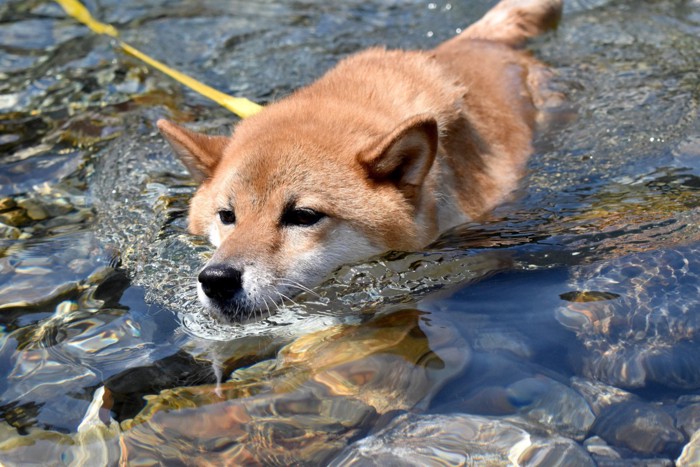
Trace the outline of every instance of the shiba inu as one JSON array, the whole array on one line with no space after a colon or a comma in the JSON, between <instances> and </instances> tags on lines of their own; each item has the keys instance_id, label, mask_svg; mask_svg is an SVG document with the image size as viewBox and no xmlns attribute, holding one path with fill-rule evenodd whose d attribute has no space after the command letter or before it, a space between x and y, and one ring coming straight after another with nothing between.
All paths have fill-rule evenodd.
<instances>
[{"instance_id":1,"label":"shiba inu","mask_svg":"<svg viewBox=\"0 0 700 467\"><path fill-rule=\"evenodd\" d=\"M193 234L208 236L217 250L198 276L200 302L231 320L246 320L319 281L338 266L390 250L414 250L424 247L448 228L481 217L504 199L516 186L528 158L539 109L546 98L542 90L548 75L547 67L519 48L526 40L554 27L561 17L562 0L503 0L471 27L430 51L408 51L373 48L346 58L318 80L237 124L231 137L199 134L160 119L158 127L200 186L191 202L188 227Z\"/></svg>"}]
</instances>

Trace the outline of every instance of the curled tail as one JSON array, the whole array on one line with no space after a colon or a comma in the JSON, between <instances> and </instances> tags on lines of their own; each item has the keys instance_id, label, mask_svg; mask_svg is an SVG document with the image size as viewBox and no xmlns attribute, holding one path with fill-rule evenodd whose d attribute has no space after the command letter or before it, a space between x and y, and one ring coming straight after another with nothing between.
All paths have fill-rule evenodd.
<instances>
[{"instance_id":1,"label":"curled tail","mask_svg":"<svg viewBox=\"0 0 700 467\"><path fill-rule=\"evenodd\" d=\"M521 46L528 39L537 36L549 30L556 28L561 17L563 4L562 0L502 0L490 10L478 21L469 27L451 41L458 41L462 39L469 39L486 40L503 43L513 47Z\"/></svg>"}]
</instances>

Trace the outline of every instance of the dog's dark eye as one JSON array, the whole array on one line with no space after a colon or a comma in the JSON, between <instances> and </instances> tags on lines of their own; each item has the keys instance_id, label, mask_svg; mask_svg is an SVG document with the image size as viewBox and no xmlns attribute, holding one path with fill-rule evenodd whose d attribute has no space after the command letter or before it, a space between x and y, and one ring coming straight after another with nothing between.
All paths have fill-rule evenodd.
<instances>
[{"instance_id":1,"label":"dog's dark eye","mask_svg":"<svg viewBox=\"0 0 700 467\"><path fill-rule=\"evenodd\" d=\"M281 220L283 225L288 226L310 226L315 224L325 217L325 214L308 208L291 208L284 212Z\"/></svg>"},{"instance_id":2,"label":"dog's dark eye","mask_svg":"<svg viewBox=\"0 0 700 467\"><path fill-rule=\"evenodd\" d=\"M231 210L222 210L217 213L222 224L226 225L230 225L235 223L236 219L235 213Z\"/></svg>"}]
</instances>

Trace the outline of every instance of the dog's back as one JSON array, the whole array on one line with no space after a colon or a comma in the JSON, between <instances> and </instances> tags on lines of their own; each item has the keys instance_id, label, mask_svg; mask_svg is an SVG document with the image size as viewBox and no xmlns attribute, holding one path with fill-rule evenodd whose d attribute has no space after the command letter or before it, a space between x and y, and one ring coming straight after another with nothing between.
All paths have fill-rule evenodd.
<instances>
[{"instance_id":1,"label":"dog's back","mask_svg":"<svg viewBox=\"0 0 700 467\"><path fill-rule=\"evenodd\" d=\"M562 0L503 0L478 21L457 36L441 44L431 53L443 68L458 78L467 90L462 101L462 110L467 120L459 122L453 130L463 136L451 139L446 150L450 167L466 183L458 194L462 208L475 217L489 211L515 188L532 149L531 143L541 108L545 102L561 98L547 88L550 70L526 52L519 49L525 41L555 27L561 18ZM468 154L476 157L464 159L460 155Z\"/></svg>"}]
</instances>

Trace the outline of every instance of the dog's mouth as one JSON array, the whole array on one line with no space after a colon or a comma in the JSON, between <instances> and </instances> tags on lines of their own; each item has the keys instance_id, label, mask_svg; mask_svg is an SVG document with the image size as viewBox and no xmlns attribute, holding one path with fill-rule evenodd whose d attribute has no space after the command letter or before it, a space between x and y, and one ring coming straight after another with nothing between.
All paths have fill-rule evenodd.
<instances>
[{"instance_id":1,"label":"dog's mouth","mask_svg":"<svg viewBox=\"0 0 700 467\"><path fill-rule=\"evenodd\" d=\"M233 323L244 324L258 322L275 315L278 306L257 307L247 303L232 302L223 304L218 303L214 304L206 304L207 308L217 314L223 321Z\"/></svg>"},{"instance_id":2,"label":"dog's mouth","mask_svg":"<svg viewBox=\"0 0 700 467\"><path fill-rule=\"evenodd\" d=\"M200 302L204 307L213 312L227 322L239 323L242 324L260 321L276 314L283 300L282 298L274 299L271 297L262 297L257 301L251 301L242 291L231 297L225 298L213 298L204 293L200 285L198 292Z\"/></svg>"},{"instance_id":3,"label":"dog's mouth","mask_svg":"<svg viewBox=\"0 0 700 467\"><path fill-rule=\"evenodd\" d=\"M245 324L244 323L260 321L276 314L282 302L282 299L275 300L271 297L262 297L256 301L250 300L242 291L231 297L223 298L219 297L215 298L206 295L200 285L198 292L200 303L207 309L226 322Z\"/></svg>"}]
</instances>

